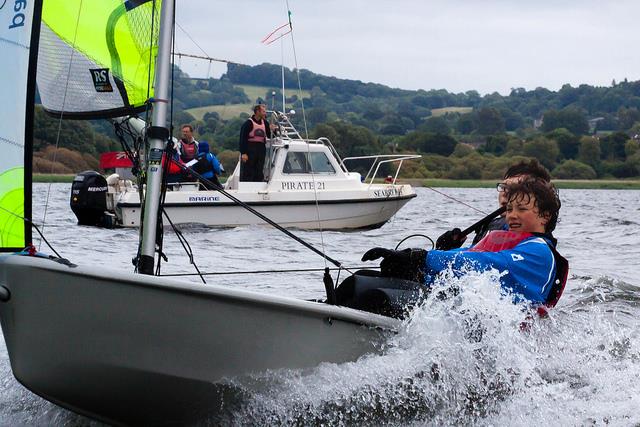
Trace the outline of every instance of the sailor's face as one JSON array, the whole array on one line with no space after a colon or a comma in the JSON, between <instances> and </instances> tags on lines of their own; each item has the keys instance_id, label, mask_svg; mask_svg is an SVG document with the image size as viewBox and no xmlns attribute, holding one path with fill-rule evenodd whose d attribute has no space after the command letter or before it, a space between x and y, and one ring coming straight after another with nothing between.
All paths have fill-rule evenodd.
<instances>
[{"instance_id":1,"label":"sailor's face","mask_svg":"<svg viewBox=\"0 0 640 427\"><path fill-rule=\"evenodd\" d=\"M191 141L192 137L192 132L190 128L185 126L181 130L182 134L182 138L184 138L188 141Z\"/></svg>"},{"instance_id":2,"label":"sailor's face","mask_svg":"<svg viewBox=\"0 0 640 427\"><path fill-rule=\"evenodd\" d=\"M510 231L533 232L544 233L547 219L541 216L539 211L535 204L536 200L534 195L522 194L516 196L506 203L506 220Z\"/></svg>"},{"instance_id":3,"label":"sailor's face","mask_svg":"<svg viewBox=\"0 0 640 427\"><path fill-rule=\"evenodd\" d=\"M260 107L256 113L256 115L255 113L257 119L262 119L266 118L266 107L262 106L260 106Z\"/></svg>"},{"instance_id":4,"label":"sailor's face","mask_svg":"<svg viewBox=\"0 0 640 427\"><path fill-rule=\"evenodd\" d=\"M518 183L525 178L522 174L517 176L513 176L505 179L500 182L497 187L498 193L498 200L500 207L506 207L507 203L506 187L510 185Z\"/></svg>"}]
</instances>

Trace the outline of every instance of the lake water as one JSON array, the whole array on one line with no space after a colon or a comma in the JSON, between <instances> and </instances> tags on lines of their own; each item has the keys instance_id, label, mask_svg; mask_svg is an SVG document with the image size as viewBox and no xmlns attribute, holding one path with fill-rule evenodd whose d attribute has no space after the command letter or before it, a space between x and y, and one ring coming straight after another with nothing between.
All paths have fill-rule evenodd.
<instances>
[{"instance_id":1,"label":"lake water","mask_svg":"<svg viewBox=\"0 0 640 427\"><path fill-rule=\"evenodd\" d=\"M520 308L500 299L496 273L474 274L457 280L462 290L454 303L429 302L417 310L400 333L391 339L384 355L366 356L351 364L325 364L309 371L289 371L254 379L262 385L242 407L236 409L224 423L243 425L292 424L485 425L640 425L640 190L562 190L563 206L556 234L559 250L570 262L570 276L564 296L548 320L537 322L528 334L518 329L522 316ZM321 258L276 230L262 226L221 229L191 226L182 229L195 255L194 260L202 272L220 272L317 268L325 266ZM467 227L483 215L428 188L418 188L416 197L381 229L347 233L294 231L301 237L324 251L330 256L352 267L364 264L358 260L367 249L376 246L394 247L404 236L420 233L434 238L453 226ZM52 247L72 262L132 271L131 259L136 251L138 236L136 229L105 230L78 226L68 204L70 184L34 185L34 221L40 225ZM26 390L12 376L4 340L0 339L0 425L101 425L45 401ZM304 298L320 298L324 295L321 273L274 273L268 274L206 276L206 282ZM486 213L496 208L496 191L487 189L437 189ZM165 250L169 258L162 273L191 273L195 272L173 232L166 233ZM416 236L402 245L431 247L427 240ZM469 338L470 324L483 334L481 340ZM50 252L43 243L39 250ZM184 280L200 281L196 276Z\"/></svg>"}]
</instances>

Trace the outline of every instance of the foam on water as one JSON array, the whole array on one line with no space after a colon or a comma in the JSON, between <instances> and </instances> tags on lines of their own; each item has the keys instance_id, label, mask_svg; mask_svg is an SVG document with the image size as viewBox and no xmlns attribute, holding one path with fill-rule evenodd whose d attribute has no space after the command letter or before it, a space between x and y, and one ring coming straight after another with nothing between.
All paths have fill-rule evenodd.
<instances>
[{"instance_id":1,"label":"foam on water","mask_svg":"<svg viewBox=\"0 0 640 427\"><path fill-rule=\"evenodd\" d=\"M280 371L236 383L251 397L241 409L236 408L225 422L242 425L261 424L328 425L345 424L384 424L457 425L461 424L530 425L532 421L558 425L602 423L626 425L640 422L637 410L640 404L640 356L636 321L623 320L605 304L580 302L553 312L548 318L535 320L528 330L523 330L524 307L503 302L496 272L472 273L462 278L448 277L422 306L417 309L398 334L391 338L382 355L366 356L356 362L339 365L327 364L308 371ZM459 289L459 294L444 300L434 297L438 291L450 292L451 287ZM605 280L597 286L607 287Z\"/></svg>"}]
</instances>

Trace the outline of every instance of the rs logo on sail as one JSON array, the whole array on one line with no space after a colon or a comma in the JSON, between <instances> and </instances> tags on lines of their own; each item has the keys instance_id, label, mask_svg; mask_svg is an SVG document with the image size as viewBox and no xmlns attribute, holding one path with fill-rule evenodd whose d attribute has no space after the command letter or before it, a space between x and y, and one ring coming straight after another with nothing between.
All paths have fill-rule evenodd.
<instances>
[{"instance_id":1,"label":"rs logo on sail","mask_svg":"<svg viewBox=\"0 0 640 427\"><path fill-rule=\"evenodd\" d=\"M12 21L8 28L11 29L24 26L25 20L25 14L21 12L27 8L27 0L15 0L14 6L14 10L15 14L13 17ZM6 2L6 0L2 6L3 8Z\"/></svg>"}]
</instances>

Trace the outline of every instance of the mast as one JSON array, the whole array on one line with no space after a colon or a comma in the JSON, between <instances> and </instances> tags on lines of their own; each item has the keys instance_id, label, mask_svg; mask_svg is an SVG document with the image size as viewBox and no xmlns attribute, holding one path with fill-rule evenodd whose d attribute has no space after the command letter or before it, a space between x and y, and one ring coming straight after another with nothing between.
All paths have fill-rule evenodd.
<instances>
[{"instance_id":1,"label":"mast","mask_svg":"<svg viewBox=\"0 0 640 427\"><path fill-rule=\"evenodd\" d=\"M153 107L152 112L152 125L147 132L149 143L146 190L144 200L144 215L141 225L142 238L138 266L138 272L142 274L153 274L155 259L156 236L162 179L162 167L161 163L165 145L170 133L167 124L167 115L169 103L169 91L171 67L171 53L173 32L174 0L167 0L162 3L159 33L158 55L156 64L155 87L155 96L151 101Z\"/></svg>"}]
</instances>

